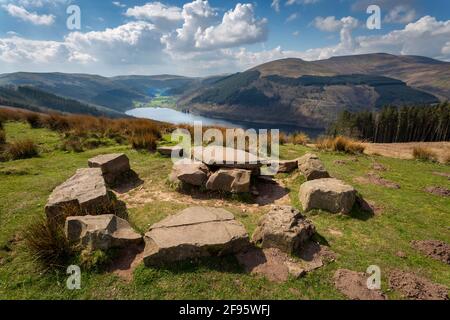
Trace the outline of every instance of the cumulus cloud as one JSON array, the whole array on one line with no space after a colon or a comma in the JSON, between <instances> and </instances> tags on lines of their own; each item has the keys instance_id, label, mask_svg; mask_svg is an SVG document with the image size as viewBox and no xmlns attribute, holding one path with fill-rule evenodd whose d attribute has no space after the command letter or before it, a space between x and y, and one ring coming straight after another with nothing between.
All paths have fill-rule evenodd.
<instances>
[{"instance_id":1,"label":"cumulus cloud","mask_svg":"<svg viewBox=\"0 0 450 320\"><path fill-rule=\"evenodd\" d=\"M180 25L183 20L182 12L181 8L174 6L168 6L159 2L151 2L153 3L148 3L142 6L136 6L127 10L125 14L126 16L131 17L138 19L150 21L161 28L166 29L170 29L179 25Z\"/></svg>"},{"instance_id":2,"label":"cumulus cloud","mask_svg":"<svg viewBox=\"0 0 450 320\"><path fill-rule=\"evenodd\" d=\"M386 16L384 20L385 22L390 23L399 23L404 24L412 22L416 17L416 13L414 9L409 7L409 6L404 5L400 5L391 9Z\"/></svg>"},{"instance_id":3,"label":"cumulus cloud","mask_svg":"<svg viewBox=\"0 0 450 320\"><path fill-rule=\"evenodd\" d=\"M329 32L334 32L340 30L342 26L342 21L337 19L336 18L335 16L321 17L319 16L314 19L312 23L316 28L322 31Z\"/></svg>"},{"instance_id":4,"label":"cumulus cloud","mask_svg":"<svg viewBox=\"0 0 450 320\"><path fill-rule=\"evenodd\" d=\"M53 24L55 20L55 15L40 15L34 12L30 12L22 6L18 6L10 3L6 5L2 5L2 7L10 16L18 18L24 21L29 22L35 25L44 25L48 26Z\"/></svg>"},{"instance_id":5,"label":"cumulus cloud","mask_svg":"<svg viewBox=\"0 0 450 320\"><path fill-rule=\"evenodd\" d=\"M276 12L280 12L280 0L272 0L271 6Z\"/></svg>"},{"instance_id":6,"label":"cumulus cloud","mask_svg":"<svg viewBox=\"0 0 450 320\"><path fill-rule=\"evenodd\" d=\"M287 0L286 3L287 7L288 6L295 4L314 4L319 2L321 0Z\"/></svg>"}]
</instances>

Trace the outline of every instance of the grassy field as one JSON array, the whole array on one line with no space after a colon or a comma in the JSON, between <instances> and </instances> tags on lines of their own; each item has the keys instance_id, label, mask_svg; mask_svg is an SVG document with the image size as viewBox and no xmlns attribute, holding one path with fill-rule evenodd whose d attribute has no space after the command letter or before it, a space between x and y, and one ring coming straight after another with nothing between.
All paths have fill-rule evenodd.
<instances>
[{"instance_id":1,"label":"grassy field","mask_svg":"<svg viewBox=\"0 0 450 320\"><path fill-rule=\"evenodd\" d=\"M135 107L138 108L176 108L177 98L172 96L168 96L158 95L157 96L153 98L150 102L146 103L135 103Z\"/></svg>"},{"instance_id":2,"label":"grassy field","mask_svg":"<svg viewBox=\"0 0 450 320\"><path fill-rule=\"evenodd\" d=\"M383 287L390 298L399 298L400 294L387 290L386 274L393 268L412 271L433 281L450 287L450 268L445 264L423 256L410 247L411 240L437 239L450 243L450 199L425 193L423 189L428 186L450 186L446 177L435 176L432 172L450 172L449 166L431 163L363 155L358 157L359 161L340 166L333 161L348 159L349 155L334 153L318 153L332 175L354 185L365 199L373 201L382 208L382 212L374 216L356 210L349 216L337 215L316 211L306 214L316 225L319 234L339 256L336 261L300 279L293 279L281 284L270 282L263 278L246 274L233 257L208 259L196 264L187 263L176 265L169 269L146 268L142 265L137 268L132 282L127 282L115 275L104 272L82 272L82 290L70 291L66 289L66 273L57 271L43 273L32 259L24 245L21 234L24 228L39 216L43 216L45 203L52 190L72 175L78 167L86 167L88 159L99 154L124 151L129 157L133 168L145 182L140 188L127 194L130 222L142 233L153 223L197 202L186 201L186 197L178 194L165 182L171 167L171 161L154 154L136 151L126 146L113 145L80 153L69 153L58 150L61 140L57 133L44 129L30 129L26 124L9 122L4 125L8 141L29 138L39 144L41 154L38 158L0 163L0 299L345 299L334 287L332 277L337 268L346 268L357 271L365 271L369 265L379 265L383 273ZM260 217L269 209L241 203L235 199L202 199L201 204L228 208L252 233ZM390 169L380 175L401 185L400 191L372 185L357 184L354 180L370 171L372 162L379 162ZM303 179L300 175L284 175L279 177L289 187L292 204L299 209L298 191ZM282 158L295 159L311 149L306 147L287 145L281 147ZM399 251L405 252L408 258L400 258L395 254ZM254 210L243 212L245 206L251 206Z\"/></svg>"}]
</instances>

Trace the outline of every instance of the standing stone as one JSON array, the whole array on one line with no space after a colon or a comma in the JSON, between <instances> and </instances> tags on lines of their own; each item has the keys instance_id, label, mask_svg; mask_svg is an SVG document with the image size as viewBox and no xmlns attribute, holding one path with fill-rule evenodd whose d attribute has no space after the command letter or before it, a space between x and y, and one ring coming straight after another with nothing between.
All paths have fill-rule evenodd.
<instances>
[{"instance_id":1,"label":"standing stone","mask_svg":"<svg viewBox=\"0 0 450 320\"><path fill-rule=\"evenodd\" d=\"M211 175L206 184L206 188L209 190L218 191L230 192L235 193L245 193L250 192L251 171L247 170L237 169L221 169Z\"/></svg>"},{"instance_id":2,"label":"standing stone","mask_svg":"<svg viewBox=\"0 0 450 320\"><path fill-rule=\"evenodd\" d=\"M262 218L253 236L253 242L261 244L263 248L276 248L286 253L291 254L295 252L307 242L308 242L315 233L315 226L308 220L303 217L299 211L292 207L288 206L276 206Z\"/></svg>"},{"instance_id":3,"label":"standing stone","mask_svg":"<svg viewBox=\"0 0 450 320\"><path fill-rule=\"evenodd\" d=\"M46 214L48 219L63 218L70 215L78 215L82 214L89 215L96 215L99 211L99 209L111 206L111 202L101 169L97 168L86 168L77 170L76 174L59 186L55 188L51 195L45 208Z\"/></svg>"},{"instance_id":4,"label":"standing stone","mask_svg":"<svg viewBox=\"0 0 450 320\"><path fill-rule=\"evenodd\" d=\"M308 181L318 179L329 178L330 176L323 164L316 155L308 153L304 156L298 159L298 167L307 180Z\"/></svg>"},{"instance_id":5,"label":"standing stone","mask_svg":"<svg viewBox=\"0 0 450 320\"><path fill-rule=\"evenodd\" d=\"M249 245L249 238L244 226L234 219L234 215L224 209L201 207L193 207L184 210L153 225L145 235L145 239L144 262L146 266L161 265L185 260L211 256L218 256L236 253L248 247Z\"/></svg>"},{"instance_id":6,"label":"standing stone","mask_svg":"<svg viewBox=\"0 0 450 320\"><path fill-rule=\"evenodd\" d=\"M200 162L193 162L189 160L187 161L180 161L173 166L172 172L169 179L173 182L180 181L187 184L195 186L204 186L207 180L209 175L209 171L207 166Z\"/></svg>"},{"instance_id":7,"label":"standing stone","mask_svg":"<svg viewBox=\"0 0 450 320\"><path fill-rule=\"evenodd\" d=\"M83 248L88 248L94 250L107 250L111 248L120 248L140 244L142 241L142 236L134 231L126 220L120 218L114 215L101 215L97 216L85 216L67 217L65 225L65 234L70 243L79 245Z\"/></svg>"},{"instance_id":8,"label":"standing stone","mask_svg":"<svg viewBox=\"0 0 450 320\"><path fill-rule=\"evenodd\" d=\"M105 180L108 185L114 185L121 178L123 174L130 171L130 165L128 157L124 154L108 154L106 155L101 155L94 158L88 160L88 164L90 168L100 168L103 174Z\"/></svg>"},{"instance_id":9,"label":"standing stone","mask_svg":"<svg viewBox=\"0 0 450 320\"><path fill-rule=\"evenodd\" d=\"M352 187L337 179L330 178L326 179L320 179L307 182L301 185L299 196L305 212L315 209L320 209L328 211L332 213L349 213L353 207L356 200L356 190Z\"/></svg>"}]
</instances>

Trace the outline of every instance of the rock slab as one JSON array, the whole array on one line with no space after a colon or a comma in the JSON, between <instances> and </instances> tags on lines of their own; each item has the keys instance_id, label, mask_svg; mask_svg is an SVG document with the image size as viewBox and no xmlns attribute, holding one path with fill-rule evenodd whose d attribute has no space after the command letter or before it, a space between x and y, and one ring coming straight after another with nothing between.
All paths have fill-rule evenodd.
<instances>
[{"instance_id":1,"label":"rock slab","mask_svg":"<svg viewBox=\"0 0 450 320\"><path fill-rule=\"evenodd\" d=\"M307 182L301 185L299 195L299 197L305 212L315 209L320 209L334 213L342 213L346 214L351 212L356 200L356 191L353 187L346 184L340 180L332 178L328 178L326 179L320 179Z\"/></svg>"},{"instance_id":2,"label":"rock slab","mask_svg":"<svg viewBox=\"0 0 450 320\"><path fill-rule=\"evenodd\" d=\"M96 157L92 158L88 160L88 166L91 168L100 168L103 174L105 180L108 185L112 185L116 183L123 175L131 170L130 165L129 159L126 155L122 153L123 154L112 154L100 155Z\"/></svg>"},{"instance_id":3,"label":"rock slab","mask_svg":"<svg viewBox=\"0 0 450 320\"><path fill-rule=\"evenodd\" d=\"M309 153L298 159L298 168L308 181L319 179L329 178L330 176L325 167L318 157L317 155Z\"/></svg>"},{"instance_id":4,"label":"rock slab","mask_svg":"<svg viewBox=\"0 0 450 320\"><path fill-rule=\"evenodd\" d=\"M209 175L209 171L207 166L200 162L184 161L180 161L174 165L169 179L173 182L177 181L177 180L190 185L197 186L203 186L205 185Z\"/></svg>"},{"instance_id":5,"label":"rock slab","mask_svg":"<svg viewBox=\"0 0 450 320\"><path fill-rule=\"evenodd\" d=\"M259 173L259 170L266 162L254 154L242 150L224 147L214 146L210 146L206 147L197 147L193 148L192 155L195 160L200 161L211 167L225 168L242 169L251 170L254 174Z\"/></svg>"},{"instance_id":6,"label":"rock slab","mask_svg":"<svg viewBox=\"0 0 450 320\"><path fill-rule=\"evenodd\" d=\"M99 215L97 216L85 216L67 217L65 225L65 234L70 243L81 245L84 248L88 248L94 250L107 250L111 248L121 248L134 245L139 245L142 241L142 236L134 231L126 220L120 218L114 215Z\"/></svg>"},{"instance_id":7,"label":"rock slab","mask_svg":"<svg viewBox=\"0 0 450 320\"><path fill-rule=\"evenodd\" d=\"M263 248L276 248L286 253L290 254L294 253L307 242L308 242L315 233L315 227L312 222L304 218L299 211L292 207L288 206L276 206L262 218L252 238L253 241L261 244Z\"/></svg>"},{"instance_id":8,"label":"rock slab","mask_svg":"<svg viewBox=\"0 0 450 320\"><path fill-rule=\"evenodd\" d=\"M77 215L81 213L88 215L95 215L99 210L99 208L104 208L111 205L111 200L109 196L105 181L100 168L86 168L77 170L75 175L59 186L55 188L49 198L45 208L46 214L48 219L54 219L60 217L64 219L69 215L73 215L75 210Z\"/></svg>"},{"instance_id":9,"label":"rock slab","mask_svg":"<svg viewBox=\"0 0 450 320\"><path fill-rule=\"evenodd\" d=\"M251 170L235 169L221 169L211 175L208 180L206 184L206 189L214 191L219 191L235 193L245 193L250 192L251 176Z\"/></svg>"},{"instance_id":10,"label":"rock slab","mask_svg":"<svg viewBox=\"0 0 450 320\"><path fill-rule=\"evenodd\" d=\"M162 265L185 260L211 256L218 256L237 253L249 246L249 238L247 232L242 224L235 220L233 214L223 209L203 207L193 207L184 210L153 225L145 235L145 239L144 262L146 266Z\"/></svg>"},{"instance_id":11,"label":"rock slab","mask_svg":"<svg viewBox=\"0 0 450 320\"><path fill-rule=\"evenodd\" d=\"M157 150L160 154L167 157L172 157L170 156L175 155L178 157L182 157L183 155L183 148L175 146L173 147L164 146L162 147L158 147Z\"/></svg>"}]
</instances>

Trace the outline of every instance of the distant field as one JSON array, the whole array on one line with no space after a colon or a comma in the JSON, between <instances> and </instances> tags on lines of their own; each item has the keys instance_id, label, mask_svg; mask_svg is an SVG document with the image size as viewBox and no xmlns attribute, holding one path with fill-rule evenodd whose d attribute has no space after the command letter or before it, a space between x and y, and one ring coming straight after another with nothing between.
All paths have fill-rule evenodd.
<instances>
[{"instance_id":1,"label":"distant field","mask_svg":"<svg viewBox=\"0 0 450 320\"><path fill-rule=\"evenodd\" d=\"M365 144L366 148L365 153L369 155L377 154L382 156L395 158L402 159L413 159L413 149L416 147L424 147L429 149L438 155L439 160L442 162L444 161L444 157L450 154L450 142L414 142L410 143L402 143L380 144L369 143Z\"/></svg>"},{"instance_id":2,"label":"distant field","mask_svg":"<svg viewBox=\"0 0 450 320\"><path fill-rule=\"evenodd\" d=\"M172 96L163 96L159 95L152 99L150 102L146 103L139 103L137 102L133 105L137 108L159 108L157 107L164 108L175 108L177 103L177 98Z\"/></svg>"},{"instance_id":3,"label":"distant field","mask_svg":"<svg viewBox=\"0 0 450 320\"><path fill-rule=\"evenodd\" d=\"M448 265L420 254L410 246L412 240L436 239L450 243L450 202L448 198L431 195L423 190L430 185L448 187L449 179L432 173L450 173L449 165L366 155L358 156L356 161L341 162L351 157L338 153L318 153L332 175L353 185L364 198L375 203L381 210L375 216L355 209L349 216L331 214L315 210L307 214L316 226L322 242L327 244L338 256L336 261L300 279L291 279L281 284L271 282L263 278L246 274L234 257L207 259L200 264L190 263L175 265L170 269L146 268L141 264L134 272L134 279L129 282L112 273L101 271L82 271L82 289L75 291L67 290L65 284L67 277L64 271L42 273L28 253L23 241L22 232L26 226L44 214L44 206L52 190L72 175L78 167L86 167L88 159L99 154L123 152L130 158L132 167L144 181L143 186L119 196L127 203L131 223L141 232L147 231L150 225L183 208L196 205L222 207L234 213L251 235L260 217L268 211L270 206L259 206L252 203L244 203L235 198L197 199L176 192L165 182L172 166L170 159L114 144L80 153L60 152L61 137L54 132L44 129L30 129L27 124L8 122L5 126L8 141L29 138L38 143L42 155L38 158L0 163L0 299L294 299L345 299L335 288L332 279L336 269L345 268L362 272L371 264L381 266L383 289L391 299L400 297L398 292L387 290L387 273L395 268L414 272L433 281L450 287L450 269ZM389 169L382 176L399 184L402 189L394 190L370 184L361 184L357 178L370 172L375 161ZM298 191L305 178L298 174L277 176L289 190L288 202L299 209ZM282 159L294 159L314 149L302 146L286 145L281 147ZM405 252L406 258L398 257L398 251Z\"/></svg>"}]
</instances>

